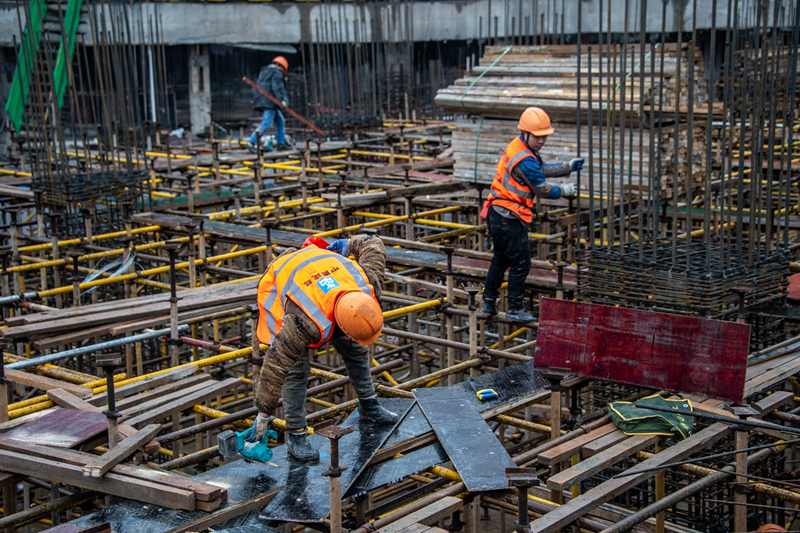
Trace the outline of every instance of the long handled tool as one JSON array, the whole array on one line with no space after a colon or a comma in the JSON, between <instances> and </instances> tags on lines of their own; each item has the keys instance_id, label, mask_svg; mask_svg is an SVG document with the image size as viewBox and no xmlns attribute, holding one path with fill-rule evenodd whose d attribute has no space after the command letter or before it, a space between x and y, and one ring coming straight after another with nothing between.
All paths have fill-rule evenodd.
<instances>
[{"instance_id":1,"label":"long handled tool","mask_svg":"<svg viewBox=\"0 0 800 533\"><path fill-rule=\"evenodd\" d=\"M321 137L326 137L325 133L310 122L291 109L287 106L283 106L281 102L271 95L262 89L254 82L245 76L243 80L283 109L284 109L304 124L310 128Z\"/></svg>"}]
</instances>

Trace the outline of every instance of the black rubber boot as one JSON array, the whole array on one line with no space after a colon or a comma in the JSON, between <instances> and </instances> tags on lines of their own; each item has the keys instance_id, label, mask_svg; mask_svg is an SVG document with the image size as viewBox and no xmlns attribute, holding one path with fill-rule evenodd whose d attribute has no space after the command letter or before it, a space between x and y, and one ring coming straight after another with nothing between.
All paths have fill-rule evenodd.
<instances>
[{"instance_id":1,"label":"black rubber boot","mask_svg":"<svg viewBox=\"0 0 800 533\"><path fill-rule=\"evenodd\" d=\"M515 322L523 323L534 322L536 321L536 318L531 315L521 307L517 309L509 309L506 314L506 318Z\"/></svg>"},{"instance_id":2,"label":"black rubber boot","mask_svg":"<svg viewBox=\"0 0 800 533\"><path fill-rule=\"evenodd\" d=\"M498 311L496 305L496 300L492 299L487 299L483 301L483 306L481 312L487 314L493 315L497 315Z\"/></svg>"},{"instance_id":3,"label":"black rubber boot","mask_svg":"<svg viewBox=\"0 0 800 533\"><path fill-rule=\"evenodd\" d=\"M292 149L292 146L286 143L280 143L276 145L276 150L279 151L287 151Z\"/></svg>"},{"instance_id":4,"label":"black rubber boot","mask_svg":"<svg viewBox=\"0 0 800 533\"><path fill-rule=\"evenodd\" d=\"M381 407L376 397L371 399L363 400L359 400L359 406L360 416L382 424L395 424L399 419L399 415Z\"/></svg>"},{"instance_id":5,"label":"black rubber boot","mask_svg":"<svg viewBox=\"0 0 800 533\"><path fill-rule=\"evenodd\" d=\"M317 460L319 459L319 451L314 448L308 443L305 431L301 433L288 433L288 451L294 458L303 462Z\"/></svg>"}]
</instances>

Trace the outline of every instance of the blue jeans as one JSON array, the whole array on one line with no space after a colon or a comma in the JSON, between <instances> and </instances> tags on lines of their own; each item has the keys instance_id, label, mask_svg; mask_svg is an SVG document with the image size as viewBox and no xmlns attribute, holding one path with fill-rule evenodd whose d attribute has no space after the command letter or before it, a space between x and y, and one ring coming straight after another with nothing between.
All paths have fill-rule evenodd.
<instances>
[{"instance_id":1,"label":"blue jeans","mask_svg":"<svg viewBox=\"0 0 800 533\"><path fill-rule=\"evenodd\" d=\"M278 144L285 144L285 123L284 118L279 109L265 109L263 112L262 122L252 134L249 139L249 143L256 144L257 138L268 131L274 120L276 132L276 139Z\"/></svg>"},{"instance_id":2,"label":"blue jeans","mask_svg":"<svg viewBox=\"0 0 800 533\"><path fill-rule=\"evenodd\" d=\"M301 358L290 367L286 375L282 390L284 418L287 430L299 430L306 426L306 411L305 406L308 380L310 372L310 350L306 350ZM359 399L367 399L375 397L375 393L372 379L369 369L367 348L359 344L345 335L329 341L342 357L348 376L356 394Z\"/></svg>"}]
</instances>

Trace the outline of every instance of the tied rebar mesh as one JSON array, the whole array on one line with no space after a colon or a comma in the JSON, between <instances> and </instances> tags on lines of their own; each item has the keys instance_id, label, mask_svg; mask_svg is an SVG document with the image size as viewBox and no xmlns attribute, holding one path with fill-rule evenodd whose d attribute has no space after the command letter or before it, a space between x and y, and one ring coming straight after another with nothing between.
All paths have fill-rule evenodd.
<instances>
[{"instance_id":1,"label":"tied rebar mesh","mask_svg":"<svg viewBox=\"0 0 800 533\"><path fill-rule=\"evenodd\" d=\"M60 206L69 206L77 204L88 206L98 203L104 204L110 201L114 203L140 201L147 191L145 184L147 177L147 171L113 171L76 174L67 174L48 177L34 174L32 178L32 188L34 192L42 194L42 198L45 203Z\"/></svg>"},{"instance_id":2,"label":"tied rebar mesh","mask_svg":"<svg viewBox=\"0 0 800 533\"><path fill-rule=\"evenodd\" d=\"M710 247L701 242L679 244L674 249L671 239L659 239L655 241L631 242L623 246L590 248L579 253L578 288L580 299L594 303L612 305L707 318L728 320L735 319L738 312L738 297L733 288L751 286L745 296L747 308L783 300L788 291L788 256L781 251L754 250L752 263L740 260L740 254L732 247L712 243ZM712 255L711 268L707 267L707 254ZM646 253L640 254L640 244Z\"/></svg>"}]
</instances>

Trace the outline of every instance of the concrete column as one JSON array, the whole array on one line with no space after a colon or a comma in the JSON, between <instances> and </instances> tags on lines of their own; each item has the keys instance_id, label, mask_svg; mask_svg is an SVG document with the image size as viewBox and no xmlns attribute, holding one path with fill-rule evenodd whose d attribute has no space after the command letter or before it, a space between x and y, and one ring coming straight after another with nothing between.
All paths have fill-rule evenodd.
<instances>
[{"instance_id":1,"label":"concrete column","mask_svg":"<svg viewBox=\"0 0 800 533\"><path fill-rule=\"evenodd\" d=\"M209 53L209 46L205 44L191 45L189 62L190 78L190 92L189 96L190 106L191 132L195 134L201 133L206 126L210 125L211 99Z\"/></svg>"}]
</instances>

